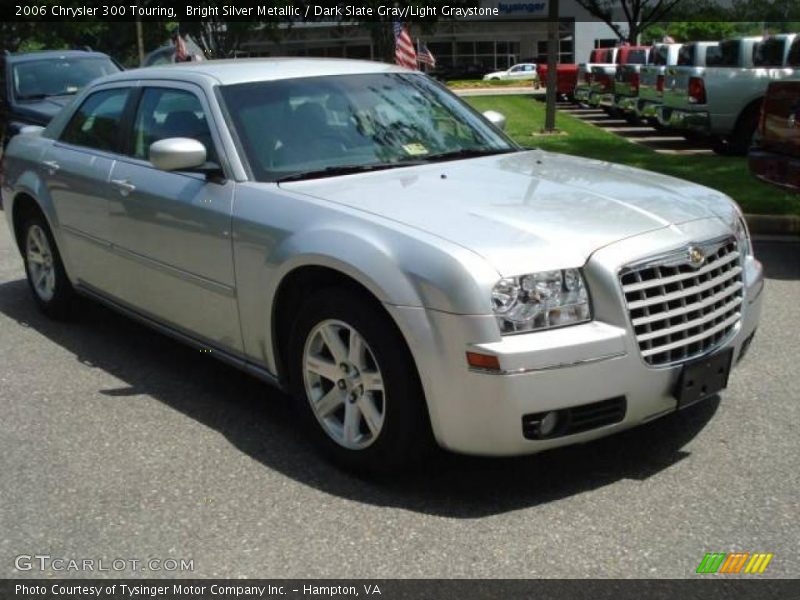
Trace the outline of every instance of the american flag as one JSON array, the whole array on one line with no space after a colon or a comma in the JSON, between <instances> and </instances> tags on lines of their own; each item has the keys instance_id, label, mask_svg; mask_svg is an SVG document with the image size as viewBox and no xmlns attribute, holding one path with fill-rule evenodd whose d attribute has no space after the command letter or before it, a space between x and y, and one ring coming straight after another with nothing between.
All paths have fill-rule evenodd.
<instances>
[{"instance_id":1,"label":"american flag","mask_svg":"<svg viewBox=\"0 0 800 600\"><path fill-rule=\"evenodd\" d=\"M418 42L417 62L429 65L432 67L436 67L436 62L435 58L431 52L428 48L426 44Z\"/></svg>"},{"instance_id":2,"label":"american flag","mask_svg":"<svg viewBox=\"0 0 800 600\"><path fill-rule=\"evenodd\" d=\"M397 65L414 70L418 67L416 63L417 59L413 43L406 27L400 22L394 22L395 46L395 60Z\"/></svg>"}]
</instances>

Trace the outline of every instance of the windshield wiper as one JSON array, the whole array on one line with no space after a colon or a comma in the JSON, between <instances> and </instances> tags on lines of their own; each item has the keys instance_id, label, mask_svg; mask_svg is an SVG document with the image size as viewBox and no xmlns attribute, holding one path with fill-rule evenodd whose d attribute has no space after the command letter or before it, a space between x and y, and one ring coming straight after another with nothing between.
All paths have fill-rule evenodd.
<instances>
[{"instance_id":1,"label":"windshield wiper","mask_svg":"<svg viewBox=\"0 0 800 600\"><path fill-rule=\"evenodd\" d=\"M466 158L471 158L516 152L519 150L512 148L506 149L461 149L452 151L429 155L422 157L426 162L436 162L443 161Z\"/></svg>"},{"instance_id":2,"label":"windshield wiper","mask_svg":"<svg viewBox=\"0 0 800 600\"><path fill-rule=\"evenodd\" d=\"M306 171L295 173L281 177L274 181L278 183L328 177L350 174L390 169L400 167L422 164L422 161L403 161L388 163L378 163L359 165L350 165L332 166L321 169Z\"/></svg>"}]
</instances>

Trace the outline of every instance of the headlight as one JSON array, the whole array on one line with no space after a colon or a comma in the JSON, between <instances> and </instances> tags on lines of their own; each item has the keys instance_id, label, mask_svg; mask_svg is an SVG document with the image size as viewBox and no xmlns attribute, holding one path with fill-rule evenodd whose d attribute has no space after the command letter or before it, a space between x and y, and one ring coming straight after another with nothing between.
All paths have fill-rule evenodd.
<instances>
[{"instance_id":1,"label":"headlight","mask_svg":"<svg viewBox=\"0 0 800 600\"><path fill-rule=\"evenodd\" d=\"M740 214L737 219L734 225L734 232L742 256L752 256L753 254L752 246L749 231L744 219Z\"/></svg>"},{"instance_id":2,"label":"headlight","mask_svg":"<svg viewBox=\"0 0 800 600\"><path fill-rule=\"evenodd\" d=\"M588 321L592 318L588 295L581 273L578 269L567 269L542 272L502 279L492 289L492 307L502 334L508 334L558 327Z\"/></svg>"}]
</instances>

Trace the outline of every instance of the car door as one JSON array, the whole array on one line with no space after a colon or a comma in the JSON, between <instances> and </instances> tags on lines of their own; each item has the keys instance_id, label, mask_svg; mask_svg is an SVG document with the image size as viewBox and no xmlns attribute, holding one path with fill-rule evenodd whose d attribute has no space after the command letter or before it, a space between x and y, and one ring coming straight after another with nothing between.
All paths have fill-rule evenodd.
<instances>
[{"instance_id":1,"label":"car door","mask_svg":"<svg viewBox=\"0 0 800 600\"><path fill-rule=\"evenodd\" d=\"M206 145L208 160L216 162L219 139L209 116L207 100L201 88L187 83L146 84L141 88L127 133L126 156L115 163L109 183L114 189L109 205L110 230L118 264L115 288L120 299L142 312L200 339L227 350L240 351L242 346L236 300L231 238L232 205L235 183L223 177L210 179L200 172L168 172L157 169L148 161L150 144L158 140L179 137L196 139Z\"/></svg>"},{"instance_id":2,"label":"car door","mask_svg":"<svg viewBox=\"0 0 800 600\"><path fill-rule=\"evenodd\" d=\"M110 238L108 214L109 177L119 151L120 139L119 132L123 113L131 95L131 88L130 84L99 89L86 97L74 113L56 140L43 157L42 171L55 211L63 245L62 253L66 255L73 274L82 283L110 293L113 287L113 279L109 271L109 257Z\"/></svg>"},{"instance_id":3,"label":"car door","mask_svg":"<svg viewBox=\"0 0 800 600\"><path fill-rule=\"evenodd\" d=\"M508 71L505 78L512 79L517 79L523 76L523 69L522 65L515 65Z\"/></svg>"},{"instance_id":4,"label":"car door","mask_svg":"<svg viewBox=\"0 0 800 600\"><path fill-rule=\"evenodd\" d=\"M533 65L529 64L525 64L517 74L517 79L530 79L533 77L534 69Z\"/></svg>"}]
</instances>

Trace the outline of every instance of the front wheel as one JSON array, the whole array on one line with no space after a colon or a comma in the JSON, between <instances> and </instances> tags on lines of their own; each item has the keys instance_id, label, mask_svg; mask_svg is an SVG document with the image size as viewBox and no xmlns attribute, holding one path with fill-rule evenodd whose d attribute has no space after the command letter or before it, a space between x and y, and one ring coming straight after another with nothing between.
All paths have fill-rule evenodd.
<instances>
[{"instance_id":1,"label":"front wheel","mask_svg":"<svg viewBox=\"0 0 800 600\"><path fill-rule=\"evenodd\" d=\"M288 352L290 383L300 418L316 446L333 461L349 469L372 472L386 472L408 465L421 457L430 446L430 426L423 394L415 366L401 335L382 310L362 295L347 288L331 288L317 293L303 306L293 327Z\"/></svg>"},{"instance_id":2,"label":"front wheel","mask_svg":"<svg viewBox=\"0 0 800 600\"><path fill-rule=\"evenodd\" d=\"M34 213L23 225L24 260L27 279L35 301L41 310L49 317L59 319L65 318L69 314L74 294L72 286L67 276L58 250L47 222L41 214Z\"/></svg>"}]
</instances>

